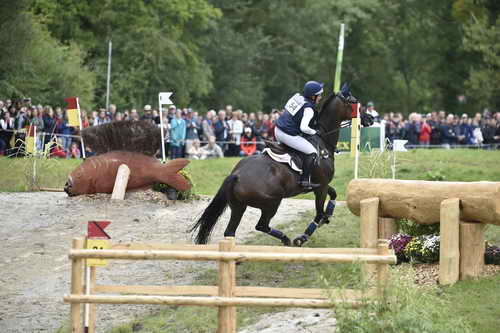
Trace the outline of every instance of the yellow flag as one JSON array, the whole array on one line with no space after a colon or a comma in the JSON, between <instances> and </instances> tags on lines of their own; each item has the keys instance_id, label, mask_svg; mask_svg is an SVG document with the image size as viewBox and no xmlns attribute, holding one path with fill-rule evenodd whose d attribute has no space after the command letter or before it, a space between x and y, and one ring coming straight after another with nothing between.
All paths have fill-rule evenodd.
<instances>
[{"instance_id":1,"label":"yellow flag","mask_svg":"<svg viewBox=\"0 0 500 333\"><path fill-rule=\"evenodd\" d=\"M87 239L86 246L87 249L100 250L108 249L110 248L110 244L108 240L104 239ZM87 266L104 266L108 265L107 260L101 259L87 259Z\"/></svg>"},{"instance_id":2,"label":"yellow flag","mask_svg":"<svg viewBox=\"0 0 500 333\"><path fill-rule=\"evenodd\" d=\"M27 136L25 142L25 149L27 153L33 153L34 151L35 138L31 136Z\"/></svg>"}]
</instances>

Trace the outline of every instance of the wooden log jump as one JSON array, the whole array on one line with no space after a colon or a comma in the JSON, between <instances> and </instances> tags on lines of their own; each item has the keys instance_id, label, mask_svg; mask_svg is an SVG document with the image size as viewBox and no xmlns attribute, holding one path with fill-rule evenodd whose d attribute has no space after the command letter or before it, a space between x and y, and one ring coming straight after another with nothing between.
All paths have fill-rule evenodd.
<instances>
[{"instance_id":1,"label":"wooden log jump","mask_svg":"<svg viewBox=\"0 0 500 333\"><path fill-rule=\"evenodd\" d=\"M236 306L326 308L331 308L337 303L341 303L348 307L355 308L365 304L361 299L384 295L387 282L388 265L397 263L393 251L389 250L387 241L381 239L370 248L336 249L293 248L272 246L236 246L233 238L227 238L216 245L116 244L111 246L111 250L83 250L83 239L75 239L69 257L72 262L72 275L71 294L64 297L64 301L71 304L71 314L72 332L78 333L82 332L81 304L145 304L214 306L219 308L218 333L236 333ZM367 291L355 290L336 290L332 293L338 297L334 302L329 298L327 290L310 288L278 288L243 286L236 286L236 261L311 262L355 262L370 263L374 268L375 288ZM135 260L178 260L217 261L219 265L219 277L217 286L120 286L96 285L95 274L90 283L90 294L85 295L82 284L83 262L89 258ZM95 331L95 317L90 322L89 331Z\"/></svg>"},{"instance_id":2,"label":"wooden log jump","mask_svg":"<svg viewBox=\"0 0 500 333\"><path fill-rule=\"evenodd\" d=\"M365 199L372 198L380 198L379 217L399 218L407 218L417 223L426 224L440 223L440 206L442 201L452 198L459 198L461 207L460 217L462 221L500 225L500 182L443 182L381 179L357 179L350 182L347 189L347 206L354 215L360 216L360 202Z\"/></svg>"},{"instance_id":3,"label":"wooden log jump","mask_svg":"<svg viewBox=\"0 0 500 333\"><path fill-rule=\"evenodd\" d=\"M440 269L439 278L441 284L451 284L461 279L479 276L484 266L484 228L486 223L500 225L500 182L441 182L398 180L378 179L357 179L350 182L347 189L347 204L352 213L361 217L360 228L360 241L363 247L371 247L379 239L387 239L397 232L395 219L404 218L423 224L441 223L440 228L441 239L440 254ZM368 264L365 269L370 270Z\"/></svg>"}]
</instances>

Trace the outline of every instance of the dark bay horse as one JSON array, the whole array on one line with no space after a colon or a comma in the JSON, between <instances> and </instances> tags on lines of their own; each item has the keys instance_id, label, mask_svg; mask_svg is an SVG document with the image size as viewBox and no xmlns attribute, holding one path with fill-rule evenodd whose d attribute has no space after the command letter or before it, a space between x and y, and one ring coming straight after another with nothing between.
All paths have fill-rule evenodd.
<instances>
[{"instance_id":1,"label":"dark bay horse","mask_svg":"<svg viewBox=\"0 0 500 333\"><path fill-rule=\"evenodd\" d=\"M231 217L224 234L227 238L234 235L247 206L261 209L261 216L256 226L256 230L266 233L280 240L285 246L291 246L291 241L284 233L269 226L271 220L276 213L283 198L293 197L306 191L298 184L299 174L286 165L275 161L267 155L263 154L244 158L237 164L231 173L224 181L215 196L196 223L189 232L198 231L194 241L198 244L204 244L208 242L211 233L215 225L227 206L231 207ZM329 185L334 175L334 155L342 122L353 118L352 105L358 103L357 99L350 92L348 86L344 85L342 91L335 95L329 96L323 104L319 115L318 122L320 130L319 147L319 165L315 166L311 175L313 183L320 184L318 188L314 189L315 198L316 216L303 234L294 239L294 246L300 246L306 242L318 226L328 222L328 218L332 215L335 203L336 193L335 189ZM373 118L364 112L360 115L362 126L370 126L373 122ZM330 199L325 212L324 205L328 193Z\"/></svg>"}]
</instances>

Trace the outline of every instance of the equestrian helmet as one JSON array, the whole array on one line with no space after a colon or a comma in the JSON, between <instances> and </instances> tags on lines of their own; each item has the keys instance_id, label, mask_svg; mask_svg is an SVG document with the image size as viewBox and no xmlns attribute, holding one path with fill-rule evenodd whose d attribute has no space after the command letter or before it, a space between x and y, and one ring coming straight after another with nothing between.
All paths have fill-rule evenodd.
<instances>
[{"instance_id":1,"label":"equestrian helmet","mask_svg":"<svg viewBox=\"0 0 500 333\"><path fill-rule=\"evenodd\" d=\"M316 81L308 81L305 85L303 95L304 93L304 97L311 97L322 94L323 92L323 84Z\"/></svg>"}]
</instances>

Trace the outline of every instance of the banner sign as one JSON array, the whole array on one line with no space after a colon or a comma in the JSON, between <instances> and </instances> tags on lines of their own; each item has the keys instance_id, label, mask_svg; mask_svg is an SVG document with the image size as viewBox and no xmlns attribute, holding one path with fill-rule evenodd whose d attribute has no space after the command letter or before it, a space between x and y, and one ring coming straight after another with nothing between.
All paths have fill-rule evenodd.
<instances>
[{"instance_id":1,"label":"banner sign","mask_svg":"<svg viewBox=\"0 0 500 333\"><path fill-rule=\"evenodd\" d=\"M369 151L372 149L379 149L383 151L385 147L384 143L385 135L383 127L362 127L361 130L360 147L360 151ZM337 151L351 151L351 128L343 128L340 130L339 139L337 145Z\"/></svg>"}]
</instances>

